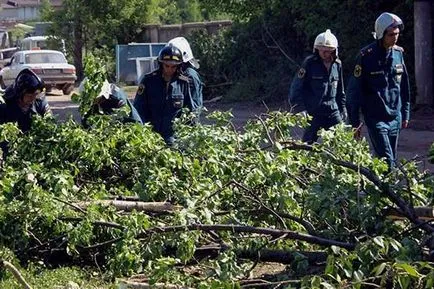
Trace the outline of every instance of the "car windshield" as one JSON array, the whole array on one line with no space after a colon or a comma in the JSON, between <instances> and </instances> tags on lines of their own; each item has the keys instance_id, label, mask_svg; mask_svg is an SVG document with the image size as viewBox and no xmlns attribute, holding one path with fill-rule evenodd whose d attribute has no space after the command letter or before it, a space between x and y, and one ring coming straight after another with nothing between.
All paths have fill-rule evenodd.
<instances>
[{"instance_id":1,"label":"car windshield","mask_svg":"<svg viewBox=\"0 0 434 289\"><path fill-rule=\"evenodd\" d=\"M29 54L25 55L25 63L31 64L40 63L66 63L66 60L62 54L52 53L31 53L33 54Z\"/></svg>"}]
</instances>

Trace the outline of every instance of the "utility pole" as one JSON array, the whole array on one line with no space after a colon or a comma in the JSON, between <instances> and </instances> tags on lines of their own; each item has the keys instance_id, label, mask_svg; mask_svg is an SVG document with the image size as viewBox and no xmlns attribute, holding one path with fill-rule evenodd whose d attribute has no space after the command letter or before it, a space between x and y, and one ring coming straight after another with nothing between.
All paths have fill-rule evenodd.
<instances>
[{"instance_id":1,"label":"utility pole","mask_svg":"<svg viewBox=\"0 0 434 289\"><path fill-rule=\"evenodd\" d=\"M431 112L428 108L433 108L434 99L433 86L433 28L432 5L432 1L428 0L415 0L414 5L414 33L415 55L415 74L417 90L416 103L417 106Z\"/></svg>"}]
</instances>

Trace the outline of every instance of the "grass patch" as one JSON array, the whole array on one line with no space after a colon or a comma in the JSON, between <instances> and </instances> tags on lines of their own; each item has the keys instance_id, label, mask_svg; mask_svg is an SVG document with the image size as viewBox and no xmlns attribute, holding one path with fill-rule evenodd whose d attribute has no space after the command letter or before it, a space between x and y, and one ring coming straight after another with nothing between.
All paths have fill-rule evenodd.
<instances>
[{"instance_id":1,"label":"grass patch","mask_svg":"<svg viewBox=\"0 0 434 289\"><path fill-rule=\"evenodd\" d=\"M103 278L97 274L93 275L91 273L79 268L74 267L51 269L51 270L32 265L26 270L19 269L21 273L27 282L31 285L33 289L64 289L66 286L71 281L79 285L81 289L114 289L116 288L115 284L102 281ZM0 278L0 288L5 289L14 289L21 288L21 286L9 271Z\"/></svg>"}]
</instances>

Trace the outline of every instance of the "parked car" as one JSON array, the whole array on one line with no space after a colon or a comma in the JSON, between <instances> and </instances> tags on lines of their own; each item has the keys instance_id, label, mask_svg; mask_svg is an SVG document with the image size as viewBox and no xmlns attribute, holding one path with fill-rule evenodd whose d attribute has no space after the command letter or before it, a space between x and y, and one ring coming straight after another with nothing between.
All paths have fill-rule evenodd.
<instances>
[{"instance_id":1,"label":"parked car","mask_svg":"<svg viewBox=\"0 0 434 289\"><path fill-rule=\"evenodd\" d=\"M74 84L76 80L76 71L74 66L68 63L63 53L55 50L28 50L24 51L18 51L12 56L11 60L4 68L0 70L0 85L3 88L13 83L16 77L21 70L25 68L30 68L40 77L44 80L47 90L54 88L60 89L65 94L70 94L74 88Z\"/></svg>"}]
</instances>

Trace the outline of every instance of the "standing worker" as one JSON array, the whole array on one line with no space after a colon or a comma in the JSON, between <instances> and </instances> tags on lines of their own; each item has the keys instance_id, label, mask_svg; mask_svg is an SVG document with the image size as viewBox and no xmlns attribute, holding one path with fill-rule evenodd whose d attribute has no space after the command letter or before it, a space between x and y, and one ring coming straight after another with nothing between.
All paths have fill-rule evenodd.
<instances>
[{"instance_id":1,"label":"standing worker","mask_svg":"<svg viewBox=\"0 0 434 289\"><path fill-rule=\"evenodd\" d=\"M390 168L396 165L398 139L401 128L407 128L410 116L410 93L408 76L403 57L403 48L396 45L399 35L403 29L403 22L398 16L391 13L383 13L375 20L375 41L361 50L356 60L356 64L348 88L348 107L350 123L355 130L355 137L359 139L362 125L359 115L360 108L363 115L373 147L377 156L381 158L385 158Z\"/></svg>"},{"instance_id":2,"label":"standing worker","mask_svg":"<svg viewBox=\"0 0 434 289\"><path fill-rule=\"evenodd\" d=\"M346 118L345 95L343 81L342 63L338 58L338 41L328 28L325 32L320 34L316 37L313 50L314 54L307 57L300 68L291 85L289 99L289 103L292 108L296 112L306 111L312 118L309 126L305 129L302 140L310 144L318 140L318 131L322 128L327 129L341 122L343 118Z\"/></svg>"},{"instance_id":3,"label":"standing worker","mask_svg":"<svg viewBox=\"0 0 434 289\"><path fill-rule=\"evenodd\" d=\"M194 100L190 92L190 79L181 73L180 67L183 62L182 51L172 44L167 44L160 52L158 57L159 67L157 70L146 75L141 79L134 102L134 106L142 119L143 123L150 123L155 131L159 133L168 145L172 145L175 139L172 125L175 118L180 116L183 107L187 107L192 113L201 109L201 102L199 103Z\"/></svg>"},{"instance_id":4,"label":"standing worker","mask_svg":"<svg viewBox=\"0 0 434 289\"><path fill-rule=\"evenodd\" d=\"M203 97L202 92L203 84L197 71L200 66L198 62L194 57L189 43L184 37L177 37L170 40L167 44L171 44L180 49L182 56L183 62L180 66L180 73L188 77L189 79L189 91L190 97L192 101L193 110L197 112L197 117L199 117L200 111L203 105Z\"/></svg>"}]
</instances>

